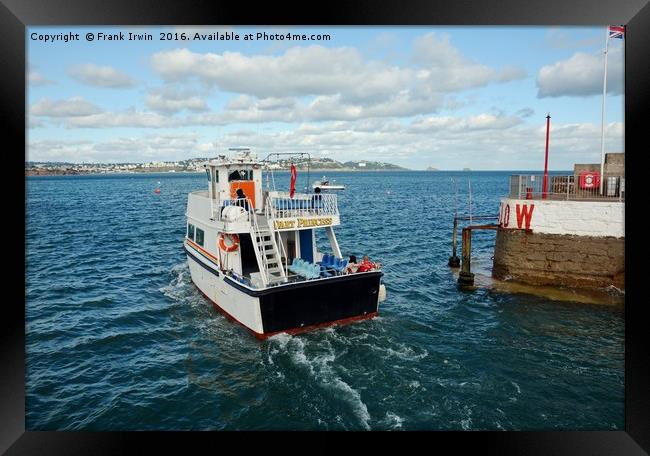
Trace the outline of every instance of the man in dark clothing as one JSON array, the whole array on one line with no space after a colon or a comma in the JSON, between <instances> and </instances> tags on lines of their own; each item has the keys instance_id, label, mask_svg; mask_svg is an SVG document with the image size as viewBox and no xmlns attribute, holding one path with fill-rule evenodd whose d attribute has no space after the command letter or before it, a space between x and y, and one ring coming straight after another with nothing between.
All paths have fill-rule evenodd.
<instances>
[{"instance_id":1,"label":"man in dark clothing","mask_svg":"<svg viewBox=\"0 0 650 456\"><path fill-rule=\"evenodd\" d=\"M236 192L237 196L237 198L236 205L237 205L244 208L248 213L249 209L248 201L242 189L238 188Z\"/></svg>"},{"instance_id":2,"label":"man in dark clothing","mask_svg":"<svg viewBox=\"0 0 650 456\"><path fill-rule=\"evenodd\" d=\"M312 208L317 209L321 208L322 206L322 198L321 191L320 187L316 187L314 190L314 194L312 197Z\"/></svg>"}]
</instances>

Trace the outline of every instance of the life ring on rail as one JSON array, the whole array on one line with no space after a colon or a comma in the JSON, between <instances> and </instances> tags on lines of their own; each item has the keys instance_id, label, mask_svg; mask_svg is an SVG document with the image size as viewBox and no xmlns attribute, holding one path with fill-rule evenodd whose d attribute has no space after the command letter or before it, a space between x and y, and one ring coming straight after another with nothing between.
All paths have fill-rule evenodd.
<instances>
[{"instance_id":1,"label":"life ring on rail","mask_svg":"<svg viewBox=\"0 0 650 456\"><path fill-rule=\"evenodd\" d=\"M218 240L218 244L220 249L225 252L231 252L237 250L239 246L240 240L239 236L236 234L230 234L220 233ZM231 244L228 246L225 241L226 237L229 238Z\"/></svg>"},{"instance_id":2,"label":"life ring on rail","mask_svg":"<svg viewBox=\"0 0 650 456\"><path fill-rule=\"evenodd\" d=\"M600 172L587 172L589 171L580 173L579 178L579 182L580 188L585 189L592 189L598 187L600 184Z\"/></svg>"}]
</instances>

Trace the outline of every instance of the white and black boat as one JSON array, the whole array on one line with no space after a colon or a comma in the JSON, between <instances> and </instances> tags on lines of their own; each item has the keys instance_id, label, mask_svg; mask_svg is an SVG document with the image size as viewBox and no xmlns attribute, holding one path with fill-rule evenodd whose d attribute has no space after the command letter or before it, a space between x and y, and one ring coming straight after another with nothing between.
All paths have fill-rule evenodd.
<instances>
[{"instance_id":1,"label":"white and black boat","mask_svg":"<svg viewBox=\"0 0 650 456\"><path fill-rule=\"evenodd\" d=\"M262 339L280 332L295 333L323 326L371 318L377 314L379 301L385 297L385 289L381 281L383 274L378 264L355 269L350 267L342 256L334 230L341 223L336 194L282 192L270 187L269 174L266 180L267 188L263 190L263 172L269 163L271 155L261 162L247 149L237 149L237 154L231 157L221 156L206 163L207 189L192 192L188 195L186 236L184 244L192 280L197 287L218 309ZM322 252L318 250L316 239L328 247Z\"/></svg>"},{"instance_id":2,"label":"white and black boat","mask_svg":"<svg viewBox=\"0 0 650 456\"><path fill-rule=\"evenodd\" d=\"M345 190L345 186L340 184L336 184L334 180L330 181L325 175L319 180L315 181L312 185L313 189L319 188L322 190Z\"/></svg>"}]
</instances>

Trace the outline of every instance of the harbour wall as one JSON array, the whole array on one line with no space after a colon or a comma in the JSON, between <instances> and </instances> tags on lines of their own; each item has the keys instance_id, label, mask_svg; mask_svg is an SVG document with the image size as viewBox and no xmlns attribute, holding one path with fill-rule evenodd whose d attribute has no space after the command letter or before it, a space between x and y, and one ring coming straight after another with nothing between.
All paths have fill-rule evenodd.
<instances>
[{"instance_id":1,"label":"harbour wall","mask_svg":"<svg viewBox=\"0 0 650 456\"><path fill-rule=\"evenodd\" d=\"M625 270L624 202L614 201L572 201L528 200L505 198L501 201L499 213L499 228L497 232L492 275L500 279L510 279L535 285L556 285L574 287L606 287L612 285L623 290Z\"/></svg>"}]
</instances>

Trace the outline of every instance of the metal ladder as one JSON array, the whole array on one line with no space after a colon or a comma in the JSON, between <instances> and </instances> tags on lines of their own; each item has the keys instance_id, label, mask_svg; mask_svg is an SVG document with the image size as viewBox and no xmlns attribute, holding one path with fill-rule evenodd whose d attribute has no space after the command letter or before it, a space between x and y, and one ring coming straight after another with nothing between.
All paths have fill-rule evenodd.
<instances>
[{"instance_id":1,"label":"metal ladder","mask_svg":"<svg viewBox=\"0 0 650 456\"><path fill-rule=\"evenodd\" d=\"M286 282L286 274L282 264L275 238L270 229L260 229L257 219L257 215L253 213L250 234L255 247L255 251L264 286L266 286L271 283L282 282Z\"/></svg>"}]
</instances>

